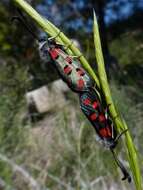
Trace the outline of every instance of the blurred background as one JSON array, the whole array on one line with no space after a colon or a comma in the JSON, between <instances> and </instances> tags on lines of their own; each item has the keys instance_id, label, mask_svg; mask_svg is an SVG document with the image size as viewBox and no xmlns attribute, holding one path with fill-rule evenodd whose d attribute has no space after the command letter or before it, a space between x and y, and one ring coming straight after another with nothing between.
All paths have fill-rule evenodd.
<instances>
[{"instance_id":1,"label":"blurred background","mask_svg":"<svg viewBox=\"0 0 143 190\"><path fill-rule=\"evenodd\" d=\"M134 190L134 184L129 185L127 182L121 182L121 174L113 160L112 155L96 141L96 135L90 124L80 110L77 95L68 90L65 84L60 81L56 72L49 62L43 62L40 58L37 45L32 37L20 23L11 23L11 17L17 15L16 9L12 1L6 0L0 0L0 97L0 189L13 190L95 190L124 190L129 189ZM97 74L92 31L93 20L92 9L94 8L96 12L100 28L100 32L105 62L112 93L115 103L127 122L139 155L141 169L143 173L143 88L143 0L55 0L27 0L38 12L47 18L57 26L70 38L75 40L80 46L81 50ZM123 161L125 166L128 167L122 142L120 142L117 148L119 153L119 158ZM25 15L29 24L32 28L39 36L44 34L40 30L27 15Z\"/></svg>"}]
</instances>

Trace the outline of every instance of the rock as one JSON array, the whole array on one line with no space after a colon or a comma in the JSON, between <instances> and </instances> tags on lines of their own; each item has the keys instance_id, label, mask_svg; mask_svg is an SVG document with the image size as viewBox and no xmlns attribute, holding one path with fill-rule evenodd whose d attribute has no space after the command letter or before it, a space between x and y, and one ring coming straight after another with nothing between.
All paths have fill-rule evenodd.
<instances>
[{"instance_id":1,"label":"rock","mask_svg":"<svg viewBox=\"0 0 143 190\"><path fill-rule=\"evenodd\" d=\"M64 93L68 91L68 88L65 83L61 80L56 80L47 87L48 86L44 86L35 90L31 91L26 94L26 100L30 111L31 110L36 111L36 109L38 113L44 113L49 111L53 109L54 108L61 108L65 105L66 101L64 95Z\"/></svg>"},{"instance_id":2,"label":"rock","mask_svg":"<svg viewBox=\"0 0 143 190\"><path fill-rule=\"evenodd\" d=\"M52 90L53 92L57 92L58 93L59 92L64 93L69 91L69 89L67 85L61 80L57 80L53 82L52 83Z\"/></svg>"}]
</instances>

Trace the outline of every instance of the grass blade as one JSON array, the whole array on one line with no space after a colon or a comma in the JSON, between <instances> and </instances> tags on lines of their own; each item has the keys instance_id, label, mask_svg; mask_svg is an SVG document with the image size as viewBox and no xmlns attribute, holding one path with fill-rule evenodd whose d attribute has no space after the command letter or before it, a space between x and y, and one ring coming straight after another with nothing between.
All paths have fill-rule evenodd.
<instances>
[{"instance_id":1,"label":"grass blade","mask_svg":"<svg viewBox=\"0 0 143 190\"><path fill-rule=\"evenodd\" d=\"M101 89L104 95L106 100L106 104L109 105L109 104L111 105L109 108L112 119L115 118L117 118L114 120L114 124L117 130L119 131L123 130L128 129L127 124L125 122L120 116L121 115L117 112L112 99L106 73L105 69L104 60L102 52L101 44L98 26L97 19L94 11L94 25L93 27L94 35L95 53L97 61L98 69L99 82L100 82ZM141 190L142 189L141 184L142 186L141 180L141 176L138 159L137 153L133 142L130 134L128 130L125 135L125 140L127 149L128 159L130 166L131 172L132 170L133 177L135 184L137 190ZM116 117L117 116L119 117Z\"/></svg>"}]
</instances>

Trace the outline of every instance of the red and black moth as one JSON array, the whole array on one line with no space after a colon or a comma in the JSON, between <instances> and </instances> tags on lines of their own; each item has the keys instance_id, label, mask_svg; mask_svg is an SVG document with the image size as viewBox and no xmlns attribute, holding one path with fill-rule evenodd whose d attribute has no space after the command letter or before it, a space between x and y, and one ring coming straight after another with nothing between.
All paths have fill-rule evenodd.
<instances>
[{"instance_id":1,"label":"red and black moth","mask_svg":"<svg viewBox=\"0 0 143 190\"><path fill-rule=\"evenodd\" d=\"M48 60L50 57L50 62L56 69L58 73L63 80L69 87L73 91L79 96L80 104L81 109L94 128L97 134L104 146L108 148L112 153L118 166L119 166L124 176L122 180L128 179L129 183L131 181L131 177L123 165L118 159L114 151L120 137L125 132L124 130L122 134L118 135L115 129L112 121L108 112L108 109L105 110L104 106L102 104L102 100L100 99L98 94L101 94L101 92L94 89L94 82L90 75L87 73L81 65L78 57L73 57L67 54L63 45L56 43L55 38L60 35L60 33L54 38L50 38L48 39L44 38L40 39L35 35L25 22L25 18L19 10L21 17L14 17L14 19L20 20L27 29L33 36L37 41L39 46L39 50L41 57Z\"/></svg>"},{"instance_id":2,"label":"red and black moth","mask_svg":"<svg viewBox=\"0 0 143 190\"><path fill-rule=\"evenodd\" d=\"M95 129L98 135L103 141L105 146L112 149L116 146L116 144L115 140L117 136L116 132L114 129L113 124L108 114L106 114L95 90L91 88L89 91L80 94L80 102L81 108L84 113Z\"/></svg>"}]
</instances>

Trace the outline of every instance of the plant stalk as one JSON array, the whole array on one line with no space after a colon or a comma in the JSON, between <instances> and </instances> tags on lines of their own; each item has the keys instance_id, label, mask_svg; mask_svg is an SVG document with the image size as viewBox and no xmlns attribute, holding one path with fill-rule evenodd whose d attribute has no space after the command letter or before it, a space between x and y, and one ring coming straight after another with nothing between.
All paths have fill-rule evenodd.
<instances>
[{"instance_id":1,"label":"plant stalk","mask_svg":"<svg viewBox=\"0 0 143 190\"><path fill-rule=\"evenodd\" d=\"M104 60L102 51L100 38L98 25L96 16L94 11L94 27L93 25L94 36L95 52L98 68L99 84L100 82L101 89L104 95L106 101L106 105L110 105L109 108L110 114L118 133L129 128L125 122L118 113L114 105L111 94L108 82L106 73L105 68ZM128 129L125 134L125 139L127 150L128 159L131 171L132 171L133 176L136 187L137 190L141 190L142 189L141 184L142 186L141 178L141 174L138 159L137 153L132 139L130 133Z\"/></svg>"}]
</instances>

